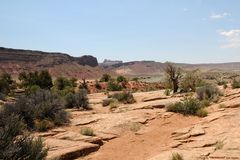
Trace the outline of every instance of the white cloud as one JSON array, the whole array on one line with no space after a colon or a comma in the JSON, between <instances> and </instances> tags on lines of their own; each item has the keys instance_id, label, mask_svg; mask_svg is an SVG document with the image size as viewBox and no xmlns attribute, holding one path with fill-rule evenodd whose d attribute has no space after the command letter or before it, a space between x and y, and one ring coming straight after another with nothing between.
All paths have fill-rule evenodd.
<instances>
[{"instance_id":1,"label":"white cloud","mask_svg":"<svg viewBox=\"0 0 240 160\"><path fill-rule=\"evenodd\" d=\"M210 19L214 19L214 20L218 19L222 19L231 15L230 13L226 12L220 14L212 13L212 16L211 14Z\"/></svg>"},{"instance_id":2,"label":"white cloud","mask_svg":"<svg viewBox=\"0 0 240 160\"><path fill-rule=\"evenodd\" d=\"M240 29L233 29L235 30L223 31L219 31L219 34L225 37L225 44L220 47L223 48L240 48Z\"/></svg>"}]
</instances>

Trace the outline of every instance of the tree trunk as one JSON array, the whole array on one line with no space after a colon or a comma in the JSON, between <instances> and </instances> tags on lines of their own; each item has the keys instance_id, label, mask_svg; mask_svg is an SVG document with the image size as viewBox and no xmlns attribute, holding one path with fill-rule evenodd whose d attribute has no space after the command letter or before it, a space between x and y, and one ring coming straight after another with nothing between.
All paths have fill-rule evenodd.
<instances>
[{"instance_id":1,"label":"tree trunk","mask_svg":"<svg viewBox=\"0 0 240 160\"><path fill-rule=\"evenodd\" d=\"M178 90L178 83L175 79L173 82L173 91L175 94Z\"/></svg>"}]
</instances>

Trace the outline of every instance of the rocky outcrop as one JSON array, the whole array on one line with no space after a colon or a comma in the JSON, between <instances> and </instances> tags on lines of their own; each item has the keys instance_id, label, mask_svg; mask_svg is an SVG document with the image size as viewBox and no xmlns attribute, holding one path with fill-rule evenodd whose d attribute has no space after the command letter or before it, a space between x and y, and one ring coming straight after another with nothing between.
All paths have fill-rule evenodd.
<instances>
[{"instance_id":1,"label":"rocky outcrop","mask_svg":"<svg viewBox=\"0 0 240 160\"><path fill-rule=\"evenodd\" d=\"M65 76L83 78L93 77L95 75L101 74L103 73L102 69L98 68L98 63L97 58L89 55L85 55L81 57L73 57L67 54L62 53L50 52L46 52L30 50L14 49L0 47L0 72L7 72L11 74L18 74L23 71L49 70L51 74L58 76Z\"/></svg>"},{"instance_id":2,"label":"rocky outcrop","mask_svg":"<svg viewBox=\"0 0 240 160\"><path fill-rule=\"evenodd\" d=\"M87 65L93 67L94 67L98 66L98 62L96 58L92 56L88 55L85 55L81 57L73 57L63 53L47 52L38 51L30 50L12 49L0 47L0 62L18 62L33 63L37 63L38 66L43 66L46 64L48 64L50 66L57 65L70 62L76 62L81 65Z\"/></svg>"},{"instance_id":3,"label":"rocky outcrop","mask_svg":"<svg viewBox=\"0 0 240 160\"><path fill-rule=\"evenodd\" d=\"M77 58L75 58L78 64L83 65L87 65L93 67L99 66L98 65L97 57L96 59L95 57L88 55L84 55L84 56Z\"/></svg>"}]
</instances>

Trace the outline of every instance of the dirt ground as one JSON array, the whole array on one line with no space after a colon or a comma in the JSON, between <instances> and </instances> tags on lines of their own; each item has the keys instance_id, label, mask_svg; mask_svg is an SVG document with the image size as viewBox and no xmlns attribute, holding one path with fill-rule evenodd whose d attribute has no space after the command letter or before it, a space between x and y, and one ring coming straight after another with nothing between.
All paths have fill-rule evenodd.
<instances>
[{"instance_id":1,"label":"dirt ground","mask_svg":"<svg viewBox=\"0 0 240 160\"><path fill-rule=\"evenodd\" d=\"M171 96L164 96L163 90L157 91L134 93L136 103L127 105L121 103L116 109L112 111L107 107L103 107L101 103L107 96L102 93L93 94L89 95L90 103L93 109L90 111L69 110L72 116L70 125L54 129L45 133L38 133L35 135L43 137L49 148L49 152L48 159L55 158L67 159L102 160L169 160L172 154L176 152L183 155L184 160L207 159L215 160L228 159L240 159L240 103L240 89L227 89L223 90L224 94L220 99L218 103L213 103L208 108L209 115L205 118L201 118L194 116L184 116L179 114L167 112L165 107L170 104L181 100L184 95L182 94ZM82 128L89 127L93 129L95 136L84 136L80 134Z\"/></svg>"}]
</instances>

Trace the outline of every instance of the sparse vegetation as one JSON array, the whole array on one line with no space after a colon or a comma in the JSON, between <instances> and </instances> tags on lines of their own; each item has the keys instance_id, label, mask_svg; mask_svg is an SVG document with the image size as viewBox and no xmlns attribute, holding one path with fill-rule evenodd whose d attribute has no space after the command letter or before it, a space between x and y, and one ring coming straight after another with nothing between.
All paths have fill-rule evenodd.
<instances>
[{"instance_id":1,"label":"sparse vegetation","mask_svg":"<svg viewBox=\"0 0 240 160\"><path fill-rule=\"evenodd\" d=\"M180 113L184 115L195 115L199 116L203 117L202 116L207 114L207 110L206 112L202 106L201 107L201 103L200 101L196 99L191 97L189 98L186 97L185 99L180 102L178 102L169 106L168 105L167 111L171 112Z\"/></svg>"},{"instance_id":2,"label":"sparse vegetation","mask_svg":"<svg viewBox=\"0 0 240 160\"><path fill-rule=\"evenodd\" d=\"M102 87L97 79L95 82L95 86L97 90L101 90L102 88Z\"/></svg>"},{"instance_id":3,"label":"sparse vegetation","mask_svg":"<svg viewBox=\"0 0 240 160\"><path fill-rule=\"evenodd\" d=\"M240 88L240 80L235 78L235 80L234 78L231 85L233 89Z\"/></svg>"},{"instance_id":4,"label":"sparse vegetation","mask_svg":"<svg viewBox=\"0 0 240 160\"><path fill-rule=\"evenodd\" d=\"M135 122L131 124L130 129L131 131L136 132L140 130L141 126L141 124L136 122Z\"/></svg>"},{"instance_id":5,"label":"sparse vegetation","mask_svg":"<svg viewBox=\"0 0 240 160\"><path fill-rule=\"evenodd\" d=\"M9 74L5 73L2 73L0 76L0 93L2 98L0 98L0 99L4 99L5 96L9 94L12 90L16 88L16 82L12 80L12 78Z\"/></svg>"},{"instance_id":6,"label":"sparse vegetation","mask_svg":"<svg viewBox=\"0 0 240 160\"><path fill-rule=\"evenodd\" d=\"M83 78L81 83L79 87L79 89L86 89L84 90L88 91L88 86L85 78Z\"/></svg>"},{"instance_id":7,"label":"sparse vegetation","mask_svg":"<svg viewBox=\"0 0 240 160\"><path fill-rule=\"evenodd\" d=\"M95 136L93 129L89 127L85 127L81 129L81 134L87 136Z\"/></svg>"},{"instance_id":8,"label":"sparse vegetation","mask_svg":"<svg viewBox=\"0 0 240 160\"><path fill-rule=\"evenodd\" d=\"M27 72L23 72L19 74L19 79L21 83L20 82L20 86L28 90L30 88L33 86L38 86L42 89L46 89L50 90L53 85L52 81L52 77L51 76L47 70L45 70L38 72L38 71L26 73Z\"/></svg>"},{"instance_id":9,"label":"sparse vegetation","mask_svg":"<svg viewBox=\"0 0 240 160\"><path fill-rule=\"evenodd\" d=\"M119 107L119 103L116 101L112 101L114 102L110 103L110 108L108 109L113 110Z\"/></svg>"},{"instance_id":10,"label":"sparse vegetation","mask_svg":"<svg viewBox=\"0 0 240 160\"><path fill-rule=\"evenodd\" d=\"M111 76L108 74L103 74L100 80L100 82L109 82L111 80Z\"/></svg>"},{"instance_id":11,"label":"sparse vegetation","mask_svg":"<svg viewBox=\"0 0 240 160\"><path fill-rule=\"evenodd\" d=\"M227 89L228 87L227 83L226 85L225 83L223 86L224 89Z\"/></svg>"},{"instance_id":12,"label":"sparse vegetation","mask_svg":"<svg viewBox=\"0 0 240 160\"><path fill-rule=\"evenodd\" d=\"M35 160L44 160L47 155L48 150L44 145L41 139L39 138L36 139L28 135L24 130L25 130L25 126L23 121L20 117L20 116L12 114L10 115L5 115L4 113L0 112L0 159L7 160L14 159Z\"/></svg>"},{"instance_id":13,"label":"sparse vegetation","mask_svg":"<svg viewBox=\"0 0 240 160\"><path fill-rule=\"evenodd\" d=\"M115 93L112 95L110 97L117 100L122 103L127 104L131 104L136 102L134 98L132 93L130 92L124 91L120 93Z\"/></svg>"},{"instance_id":14,"label":"sparse vegetation","mask_svg":"<svg viewBox=\"0 0 240 160\"><path fill-rule=\"evenodd\" d=\"M102 103L102 106L106 107L104 106L108 106L115 101L113 100L115 99L110 98L106 99L104 99Z\"/></svg>"},{"instance_id":15,"label":"sparse vegetation","mask_svg":"<svg viewBox=\"0 0 240 160\"><path fill-rule=\"evenodd\" d=\"M20 115L18 116L23 119L23 121L26 125L29 130L46 130L56 125L60 125L64 124L68 122L68 115L64 108L60 99L49 91L45 90L38 90L37 92L31 95L27 96L24 97L18 100L14 103L4 105L3 107L3 111L2 111L4 115L9 116L12 114ZM50 124L45 122L52 122L51 126Z\"/></svg>"},{"instance_id":16,"label":"sparse vegetation","mask_svg":"<svg viewBox=\"0 0 240 160\"><path fill-rule=\"evenodd\" d=\"M206 86L199 87L196 92L197 92L197 96L199 100L205 100L214 101L214 102L218 101L219 97L221 94L219 90L216 86L212 85L204 85Z\"/></svg>"},{"instance_id":17,"label":"sparse vegetation","mask_svg":"<svg viewBox=\"0 0 240 160\"><path fill-rule=\"evenodd\" d=\"M85 89L81 89L76 93L71 93L73 92L68 93L65 97L65 106L68 108L75 108L87 110L90 109L88 100L87 95L87 91Z\"/></svg>"},{"instance_id":18,"label":"sparse vegetation","mask_svg":"<svg viewBox=\"0 0 240 160\"><path fill-rule=\"evenodd\" d=\"M208 111L204 108L201 108L197 110L196 115L199 117L206 117L208 115Z\"/></svg>"},{"instance_id":19,"label":"sparse vegetation","mask_svg":"<svg viewBox=\"0 0 240 160\"><path fill-rule=\"evenodd\" d=\"M107 90L110 91L121 91L123 87L121 85L114 81L109 81L111 82L108 82L107 86Z\"/></svg>"},{"instance_id":20,"label":"sparse vegetation","mask_svg":"<svg viewBox=\"0 0 240 160\"><path fill-rule=\"evenodd\" d=\"M118 83L126 83L127 82L127 78L123 76L118 76L116 80L117 80Z\"/></svg>"},{"instance_id":21,"label":"sparse vegetation","mask_svg":"<svg viewBox=\"0 0 240 160\"><path fill-rule=\"evenodd\" d=\"M166 89L164 92L164 93L166 96L170 96L170 89Z\"/></svg>"},{"instance_id":22,"label":"sparse vegetation","mask_svg":"<svg viewBox=\"0 0 240 160\"><path fill-rule=\"evenodd\" d=\"M75 95L75 104L73 105L77 106L75 107L79 109L81 108L86 110L90 109L90 108L87 96L87 90L85 89L80 89L79 92L78 91Z\"/></svg>"},{"instance_id":23,"label":"sparse vegetation","mask_svg":"<svg viewBox=\"0 0 240 160\"><path fill-rule=\"evenodd\" d=\"M224 104L219 104L219 108L226 108L228 107Z\"/></svg>"},{"instance_id":24,"label":"sparse vegetation","mask_svg":"<svg viewBox=\"0 0 240 160\"><path fill-rule=\"evenodd\" d=\"M54 82L54 88L53 86L52 91L58 95L63 97L70 93L74 93L75 91L75 87L77 86L76 81L76 79L72 78L73 79L69 79L62 77L58 77Z\"/></svg>"},{"instance_id":25,"label":"sparse vegetation","mask_svg":"<svg viewBox=\"0 0 240 160\"><path fill-rule=\"evenodd\" d=\"M199 74L199 71L197 70L192 70L194 71L190 71L185 74L182 79L180 85L182 92L195 92L197 87L198 87L204 84L204 83Z\"/></svg>"},{"instance_id":26,"label":"sparse vegetation","mask_svg":"<svg viewBox=\"0 0 240 160\"><path fill-rule=\"evenodd\" d=\"M138 82L139 80L139 78L138 77L134 77L133 79L132 77L132 81Z\"/></svg>"},{"instance_id":27,"label":"sparse vegetation","mask_svg":"<svg viewBox=\"0 0 240 160\"><path fill-rule=\"evenodd\" d=\"M221 150L224 146L224 145L223 141L217 141L216 145L215 146L216 151L217 150Z\"/></svg>"},{"instance_id":28,"label":"sparse vegetation","mask_svg":"<svg viewBox=\"0 0 240 160\"><path fill-rule=\"evenodd\" d=\"M180 68L175 67L174 65L170 63L166 63L165 74L166 74L167 82L169 82L170 86L171 86L174 93L176 93L178 91L179 87L179 80L182 76L182 72Z\"/></svg>"},{"instance_id":29,"label":"sparse vegetation","mask_svg":"<svg viewBox=\"0 0 240 160\"><path fill-rule=\"evenodd\" d=\"M173 153L171 159L172 160L184 160L183 156L181 154L177 153Z\"/></svg>"}]
</instances>

